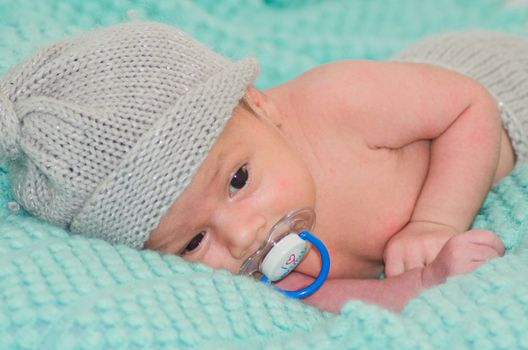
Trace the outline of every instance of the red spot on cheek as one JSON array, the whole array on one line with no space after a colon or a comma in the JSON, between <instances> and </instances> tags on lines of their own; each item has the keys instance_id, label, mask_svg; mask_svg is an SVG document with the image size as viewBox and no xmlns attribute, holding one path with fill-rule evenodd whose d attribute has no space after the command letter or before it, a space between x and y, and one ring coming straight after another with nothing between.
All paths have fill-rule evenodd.
<instances>
[{"instance_id":1,"label":"red spot on cheek","mask_svg":"<svg viewBox=\"0 0 528 350\"><path fill-rule=\"evenodd\" d=\"M290 179L284 178L282 178L278 180L277 184L277 188L281 191L285 191L290 190L294 187L292 187L292 182Z\"/></svg>"}]
</instances>

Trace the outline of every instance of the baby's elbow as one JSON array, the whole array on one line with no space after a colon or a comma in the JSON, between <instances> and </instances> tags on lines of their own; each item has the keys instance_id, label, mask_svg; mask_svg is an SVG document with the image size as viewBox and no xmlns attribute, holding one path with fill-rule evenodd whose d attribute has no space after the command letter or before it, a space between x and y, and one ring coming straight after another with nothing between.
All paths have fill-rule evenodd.
<instances>
[{"instance_id":1,"label":"baby's elbow","mask_svg":"<svg viewBox=\"0 0 528 350\"><path fill-rule=\"evenodd\" d=\"M497 101L486 88L479 84L478 84L472 104L468 108L468 113L473 120L472 123L473 127L472 128L473 132L469 133L470 139L472 143L480 145L485 149L494 149L499 150L501 142L502 128L503 129L500 109Z\"/></svg>"}]
</instances>

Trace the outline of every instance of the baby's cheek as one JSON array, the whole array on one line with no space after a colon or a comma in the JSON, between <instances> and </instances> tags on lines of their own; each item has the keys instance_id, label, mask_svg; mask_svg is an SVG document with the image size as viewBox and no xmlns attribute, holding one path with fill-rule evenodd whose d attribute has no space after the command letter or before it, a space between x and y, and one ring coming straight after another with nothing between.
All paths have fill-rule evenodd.
<instances>
[{"instance_id":1,"label":"baby's cheek","mask_svg":"<svg viewBox=\"0 0 528 350\"><path fill-rule=\"evenodd\" d=\"M313 205L313 200L310 194L310 188L309 184L305 183L302 178L295 179L295 178L285 176L278 179L275 184L274 195L274 200L287 207L291 210L293 208L299 209L299 208Z\"/></svg>"},{"instance_id":2,"label":"baby's cheek","mask_svg":"<svg viewBox=\"0 0 528 350\"><path fill-rule=\"evenodd\" d=\"M286 177L281 177L283 178L279 178L276 184L276 187L279 192L280 190L280 193L283 193L289 190L292 191L293 189L293 184L292 180Z\"/></svg>"},{"instance_id":3,"label":"baby's cheek","mask_svg":"<svg viewBox=\"0 0 528 350\"><path fill-rule=\"evenodd\" d=\"M299 181L296 181L290 177L285 177L278 178L276 182L275 187L276 195L280 196L280 198L285 199L295 199L303 196L305 189L305 187L303 183Z\"/></svg>"}]
</instances>

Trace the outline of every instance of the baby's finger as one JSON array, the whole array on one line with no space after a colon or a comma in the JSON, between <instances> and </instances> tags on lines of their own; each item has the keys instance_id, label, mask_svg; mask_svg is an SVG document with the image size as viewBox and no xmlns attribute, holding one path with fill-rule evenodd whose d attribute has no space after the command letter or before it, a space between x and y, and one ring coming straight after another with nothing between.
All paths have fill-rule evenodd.
<instances>
[{"instance_id":1,"label":"baby's finger","mask_svg":"<svg viewBox=\"0 0 528 350\"><path fill-rule=\"evenodd\" d=\"M472 261L468 262L468 263L465 269L460 271L457 271L457 273L468 273L473 271L480 267L490 260L500 257L497 252L493 249L489 247L488 248L490 253L488 257L486 258L481 257L483 256L477 257L475 257Z\"/></svg>"},{"instance_id":2,"label":"baby's finger","mask_svg":"<svg viewBox=\"0 0 528 350\"><path fill-rule=\"evenodd\" d=\"M488 245L475 244L468 248L471 259L471 261L476 262L484 262L488 260L502 256L502 254L493 247Z\"/></svg>"},{"instance_id":3,"label":"baby's finger","mask_svg":"<svg viewBox=\"0 0 528 350\"><path fill-rule=\"evenodd\" d=\"M385 270L384 272L387 277L391 277L396 276L402 274L405 270L404 261L400 258L393 258L389 255L385 260Z\"/></svg>"},{"instance_id":4,"label":"baby's finger","mask_svg":"<svg viewBox=\"0 0 528 350\"><path fill-rule=\"evenodd\" d=\"M471 230L466 233L471 234L471 241L472 243L490 247L494 249L497 252L498 256L503 256L505 251L504 245L502 241L496 234L491 231L485 230Z\"/></svg>"},{"instance_id":5,"label":"baby's finger","mask_svg":"<svg viewBox=\"0 0 528 350\"><path fill-rule=\"evenodd\" d=\"M404 262L405 271L408 271L417 268L422 268L426 265L426 261L425 258L418 254L414 254L416 255L411 255L407 256Z\"/></svg>"}]
</instances>

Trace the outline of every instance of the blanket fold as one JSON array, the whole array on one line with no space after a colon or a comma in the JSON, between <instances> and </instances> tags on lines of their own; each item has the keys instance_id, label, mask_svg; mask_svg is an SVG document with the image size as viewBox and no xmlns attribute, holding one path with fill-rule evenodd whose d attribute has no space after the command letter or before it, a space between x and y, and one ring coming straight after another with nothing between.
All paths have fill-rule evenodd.
<instances>
[{"instance_id":1,"label":"blanket fold","mask_svg":"<svg viewBox=\"0 0 528 350\"><path fill-rule=\"evenodd\" d=\"M136 251L124 246L112 246L102 241L73 236L28 216L22 211L13 214L8 208L9 198L5 173L0 176L2 192L0 231L0 348L118 348L122 346L143 348L204 347L220 344L220 348L250 347L255 348L316 348L355 347L428 349L468 347L516 348L528 345L528 283L526 276L528 262L528 240L525 234L528 223L526 204L528 200L528 165L521 165L489 194L473 226L497 231L509 250L505 257L491 261L471 274L453 277L445 284L425 291L409 303L399 315L359 301L350 301L338 316L321 312L296 300L286 298L264 285L247 278L185 262L178 257L162 255L151 251Z\"/></svg>"}]
</instances>

